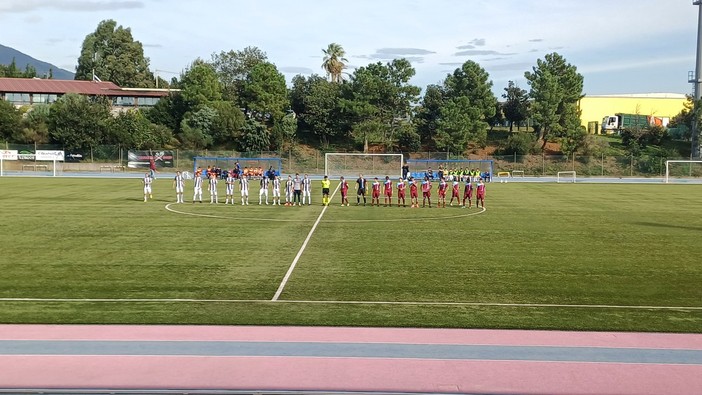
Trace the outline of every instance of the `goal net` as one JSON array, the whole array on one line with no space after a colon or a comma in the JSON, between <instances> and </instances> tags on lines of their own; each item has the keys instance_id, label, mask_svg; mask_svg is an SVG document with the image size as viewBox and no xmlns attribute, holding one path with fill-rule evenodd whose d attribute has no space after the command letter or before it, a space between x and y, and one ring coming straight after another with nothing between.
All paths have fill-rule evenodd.
<instances>
[{"instance_id":1,"label":"goal net","mask_svg":"<svg viewBox=\"0 0 702 395\"><path fill-rule=\"evenodd\" d=\"M257 158L217 157L197 156L193 158L193 175L199 168L205 171L209 168L218 168L224 171L235 170L237 163L243 175L245 169L247 175L257 176L261 176L260 172L264 173L270 169L274 170L280 176L282 169L282 158Z\"/></svg>"},{"instance_id":2,"label":"goal net","mask_svg":"<svg viewBox=\"0 0 702 395\"><path fill-rule=\"evenodd\" d=\"M341 176L348 177L355 177L361 174L367 177L383 177L388 176L395 178L402 176L402 168L404 164L403 154L368 154L346 153L326 153L324 170L326 175L333 179Z\"/></svg>"},{"instance_id":3,"label":"goal net","mask_svg":"<svg viewBox=\"0 0 702 395\"><path fill-rule=\"evenodd\" d=\"M557 183L566 182L576 183L576 172L574 171L562 171L557 173Z\"/></svg>"},{"instance_id":4,"label":"goal net","mask_svg":"<svg viewBox=\"0 0 702 395\"><path fill-rule=\"evenodd\" d=\"M680 181L702 177L702 160L668 160L666 163L665 179L664 180L665 183Z\"/></svg>"},{"instance_id":5,"label":"goal net","mask_svg":"<svg viewBox=\"0 0 702 395\"><path fill-rule=\"evenodd\" d=\"M470 175L471 171L478 171L482 177L490 181L494 175L494 164L493 160L472 160L468 159L448 160L422 159L408 159L407 162L410 168L410 176L417 178L422 178L431 171L434 178L438 177L438 172L441 168L445 175L452 176L450 175L461 177Z\"/></svg>"}]
</instances>

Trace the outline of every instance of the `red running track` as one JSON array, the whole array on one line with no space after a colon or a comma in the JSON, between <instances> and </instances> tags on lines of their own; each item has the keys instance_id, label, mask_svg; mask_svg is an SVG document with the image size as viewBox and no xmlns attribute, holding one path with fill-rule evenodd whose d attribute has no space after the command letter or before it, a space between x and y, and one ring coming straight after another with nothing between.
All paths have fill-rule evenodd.
<instances>
[{"instance_id":1,"label":"red running track","mask_svg":"<svg viewBox=\"0 0 702 395\"><path fill-rule=\"evenodd\" d=\"M346 343L360 344L437 345L530 346L536 349L554 347L579 347L585 350L616 349L622 352L641 350L675 350L698 357L702 351L702 335L598 332L558 332L552 331L361 328L182 326L76 326L0 325L0 388L170 389L291 390L472 393L579 394L702 394L702 363L663 363L559 362L544 360L510 360L508 354L503 360L349 357L342 354L322 357L277 356L149 355L40 355L14 355L9 351L12 345L46 341L60 343L66 341L105 341L128 342L142 341L208 342L292 342L301 346Z\"/></svg>"}]
</instances>

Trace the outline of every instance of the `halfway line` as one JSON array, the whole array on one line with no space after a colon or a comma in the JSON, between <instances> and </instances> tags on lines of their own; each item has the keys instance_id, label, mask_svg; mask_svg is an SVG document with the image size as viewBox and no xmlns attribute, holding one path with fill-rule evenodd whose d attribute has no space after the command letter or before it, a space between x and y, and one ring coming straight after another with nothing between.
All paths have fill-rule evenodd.
<instances>
[{"instance_id":1,"label":"halfway line","mask_svg":"<svg viewBox=\"0 0 702 395\"><path fill-rule=\"evenodd\" d=\"M277 301L283 291L286 284L290 277L307 245L323 216L329 206L325 205L321 212L307 236L289 268L271 301ZM329 199L331 201L339 188L341 184L339 183Z\"/></svg>"}]
</instances>

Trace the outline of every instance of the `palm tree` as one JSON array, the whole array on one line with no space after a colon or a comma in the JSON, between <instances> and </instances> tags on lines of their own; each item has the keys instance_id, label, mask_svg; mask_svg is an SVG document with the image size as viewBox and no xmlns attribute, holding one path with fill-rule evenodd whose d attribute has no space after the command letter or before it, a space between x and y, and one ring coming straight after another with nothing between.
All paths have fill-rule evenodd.
<instances>
[{"instance_id":1,"label":"palm tree","mask_svg":"<svg viewBox=\"0 0 702 395\"><path fill-rule=\"evenodd\" d=\"M344 63L349 61L345 58L344 59L345 51L342 46L336 43L332 43L328 45L327 49L323 49L324 56L323 60L322 67L330 78L331 82L341 82L343 69L346 67Z\"/></svg>"}]
</instances>

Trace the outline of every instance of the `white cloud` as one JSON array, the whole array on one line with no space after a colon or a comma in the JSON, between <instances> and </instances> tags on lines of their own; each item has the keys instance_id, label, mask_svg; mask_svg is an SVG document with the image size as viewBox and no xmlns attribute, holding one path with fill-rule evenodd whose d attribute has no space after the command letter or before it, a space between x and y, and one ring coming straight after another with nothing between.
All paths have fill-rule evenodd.
<instances>
[{"instance_id":1,"label":"white cloud","mask_svg":"<svg viewBox=\"0 0 702 395\"><path fill-rule=\"evenodd\" d=\"M84 12L127 9L144 8L144 1L120 0L46 0L3 0L0 4L0 12L11 13L20 13L44 10L48 9L61 11Z\"/></svg>"}]
</instances>

